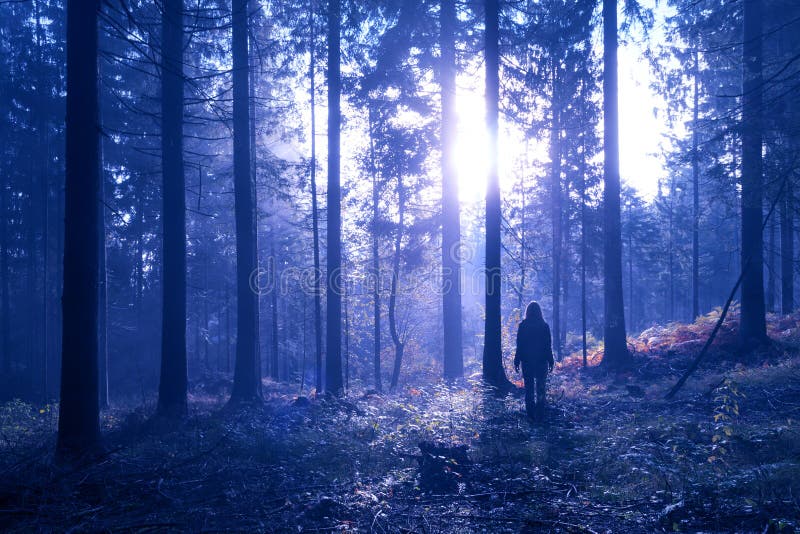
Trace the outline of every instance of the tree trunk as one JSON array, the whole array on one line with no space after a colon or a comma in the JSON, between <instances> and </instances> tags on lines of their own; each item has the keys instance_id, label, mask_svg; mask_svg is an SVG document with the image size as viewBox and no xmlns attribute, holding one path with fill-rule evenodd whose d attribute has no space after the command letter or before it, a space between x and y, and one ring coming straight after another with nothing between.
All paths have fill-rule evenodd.
<instances>
[{"instance_id":1,"label":"tree trunk","mask_svg":"<svg viewBox=\"0 0 800 534\"><path fill-rule=\"evenodd\" d=\"M763 249L762 214L763 192L762 131L761 124L763 88L762 63L762 0L743 0L743 28L742 121L742 190L741 194L742 210L742 228L741 267L744 274L741 290L741 308L740 335L743 346L748 348L767 340L763 275Z\"/></svg>"},{"instance_id":2,"label":"tree trunk","mask_svg":"<svg viewBox=\"0 0 800 534\"><path fill-rule=\"evenodd\" d=\"M0 296L0 348L2 352L2 367L3 383L11 378L10 328L10 286L9 281L10 277L8 259L9 241L8 220L10 215L8 197L9 197L10 181L8 173L2 172L3 181L0 185Z\"/></svg>"},{"instance_id":3,"label":"tree trunk","mask_svg":"<svg viewBox=\"0 0 800 534\"><path fill-rule=\"evenodd\" d=\"M144 194L141 185L137 193L136 224L137 239L136 244L135 270L134 274L135 278L135 284L134 305L136 317L136 336L143 336L143 329L142 312L144 284L143 248L144 231L143 204L143 198Z\"/></svg>"},{"instance_id":4,"label":"tree trunk","mask_svg":"<svg viewBox=\"0 0 800 534\"><path fill-rule=\"evenodd\" d=\"M667 310L667 321L670 322L675 319L674 298L675 294L674 289L674 202L676 192L675 179L674 175L670 177L670 191L668 203L668 277L667 300L668 307Z\"/></svg>"},{"instance_id":5,"label":"tree trunk","mask_svg":"<svg viewBox=\"0 0 800 534\"><path fill-rule=\"evenodd\" d=\"M36 395L39 385L40 350L39 342L40 336L38 331L39 323L37 315L37 261L36 222L38 218L38 204L35 200L36 196L38 181L41 177L37 171L38 162L31 159L30 166L31 179L28 190L28 209L27 216L23 221L25 229L26 279L25 293L30 296L26 301L27 323L27 364L26 369L28 390L32 398Z\"/></svg>"},{"instance_id":6,"label":"tree trunk","mask_svg":"<svg viewBox=\"0 0 800 534\"><path fill-rule=\"evenodd\" d=\"M381 365L381 277L378 232L378 224L380 212L378 182L375 160L374 139L372 112L372 107L369 112L370 167L372 178L372 239L371 243L372 247L373 293L373 310L374 344L373 367L375 386L376 391L382 392Z\"/></svg>"},{"instance_id":7,"label":"tree trunk","mask_svg":"<svg viewBox=\"0 0 800 534\"><path fill-rule=\"evenodd\" d=\"M316 153L316 85L315 72L316 68L314 10L314 0L311 0L309 10L310 38L310 64L309 69L311 109L311 184L312 208L313 259L314 265L314 318L315 340L315 369L316 393L322 392L322 323L321 300L321 279L322 275L320 262L319 223L316 175L317 166Z\"/></svg>"},{"instance_id":8,"label":"tree trunk","mask_svg":"<svg viewBox=\"0 0 800 534\"><path fill-rule=\"evenodd\" d=\"M562 295L560 321L560 346L562 353L566 344L568 330L569 308L570 272L570 249L571 229L569 213L569 207L570 187L569 180L564 182L563 204L566 209L562 209L562 218L561 245L562 249L560 265L561 269L560 277L562 289Z\"/></svg>"},{"instance_id":9,"label":"tree trunk","mask_svg":"<svg viewBox=\"0 0 800 534\"><path fill-rule=\"evenodd\" d=\"M63 293L63 272L64 238L65 198L65 176L61 175L55 186L57 230L56 235L55 271L53 292L56 299L60 300ZM62 306L53 306L54 342L53 346L56 352L60 355L62 347L63 311ZM60 69L55 81L56 94L63 93L64 78L61 74L62 70ZM54 361L54 371L53 376L60 376L60 358L56 357Z\"/></svg>"},{"instance_id":10,"label":"tree trunk","mask_svg":"<svg viewBox=\"0 0 800 534\"><path fill-rule=\"evenodd\" d=\"M587 337L586 274L587 249L586 232L587 219L586 200L586 165L585 142L586 141L582 140L582 147L580 165L581 163L581 187L580 191L581 207L581 241L580 245L581 251L581 321L582 345L583 367L588 367L588 354Z\"/></svg>"},{"instance_id":11,"label":"tree trunk","mask_svg":"<svg viewBox=\"0 0 800 534\"><path fill-rule=\"evenodd\" d=\"M256 67L256 55L248 53L248 110L249 122L248 126L250 175L252 180L253 218L254 235L256 239L255 246L255 267L251 274L255 273L258 266L258 243L257 238L261 222L258 206L258 165L257 112L256 104L258 97L257 90L259 86L257 78L260 71ZM251 285L251 290L256 292L255 348L257 363L257 374L259 382L262 374L266 374L261 358L262 350L262 340L260 318L263 312L263 292L255 290ZM257 45L254 24L255 17L260 10L256 0L248 0L247 4L248 18L247 25L249 50L256 50ZM273 241L274 233L270 236L271 242L270 246L274 250ZM253 16L253 21L248 17Z\"/></svg>"},{"instance_id":12,"label":"tree trunk","mask_svg":"<svg viewBox=\"0 0 800 534\"><path fill-rule=\"evenodd\" d=\"M619 154L618 109L617 26L617 0L603 0L604 68L603 84L604 144L604 305L604 350L603 365L614 368L624 367L629 364L630 356L627 347L624 312L621 246Z\"/></svg>"},{"instance_id":13,"label":"tree trunk","mask_svg":"<svg viewBox=\"0 0 800 534\"><path fill-rule=\"evenodd\" d=\"M630 226L627 237L628 247L628 257L629 293L628 297L629 301L629 305L628 316L630 320L630 327L634 329L637 322L634 318L635 316L635 304L636 302L634 292L633 261L634 256L632 234L633 236L632 219L632 209L631 204L628 204L628 221Z\"/></svg>"},{"instance_id":14,"label":"tree trunk","mask_svg":"<svg viewBox=\"0 0 800 534\"><path fill-rule=\"evenodd\" d=\"M98 350L99 399L100 409L106 409L109 405L109 385L108 336L108 301L107 294L108 290L106 236L105 211L105 185L103 140L99 142L100 148L99 165L98 169L99 175L99 185L98 200L100 207L97 236L98 256L99 265L98 270L98 330L97 334Z\"/></svg>"},{"instance_id":15,"label":"tree trunk","mask_svg":"<svg viewBox=\"0 0 800 534\"><path fill-rule=\"evenodd\" d=\"M341 0L329 0L328 19L328 182L327 198L328 210L327 243L328 248L326 281L327 295L326 391L335 395L340 395L343 389L341 347L342 324L341 287L341 199L340 176L340 135L341 121L340 98L341 90L340 67L340 20Z\"/></svg>"},{"instance_id":16,"label":"tree trunk","mask_svg":"<svg viewBox=\"0 0 800 534\"><path fill-rule=\"evenodd\" d=\"M518 295L518 309L521 320L526 305L525 298L526 294L525 292L527 279L526 278L527 271L526 267L527 263L527 247L526 243L527 227L526 211L527 211L526 187L525 180L527 169L526 161L523 159L520 175L520 260L519 264L520 274L520 289ZM529 144L527 137L525 143L525 154L528 154Z\"/></svg>"},{"instance_id":17,"label":"tree trunk","mask_svg":"<svg viewBox=\"0 0 800 534\"><path fill-rule=\"evenodd\" d=\"M486 23L485 38L486 92L489 172L487 181L486 204L486 228L485 245L486 249L485 326L483 357L483 378L488 384L504 390L510 386L503 365L501 330L501 228L502 213L498 168L499 73L499 0L484 0Z\"/></svg>"},{"instance_id":18,"label":"tree trunk","mask_svg":"<svg viewBox=\"0 0 800 534\"><path fill-rule=\"evenodd\" d=\"M303 296L302 301L302 360L300 376L300 384L299 395L302 396L304 392L306 371L307 341L308 316L307 315L307 302L305 296Z\"/></svg>"},{"instance_id":19,"label":"tree trunk","mask_svg":"<svg viewBox=\"0 0 800 534\"><path fill-rule=\"evenodd\" d=\"M208 301L211 293L209 285L209 265L210 261L207 249L203 255L203 287L202 314L203 334L202 338L203 344L203 361L205 370L210 372L210 362L209 355L210 349L209 345L210 331L209 322Z\"/></svg>"},{"instance_id":20,"label":"tree trunk","mask_svg":"<svg viewBox=\"0 0 800 534\"><path fill-rule=\"evenodd\" d=\"M95 0L73 0L67 4L67 53L65 229L63 308L63 334L61 376L61 391L57 445L57 455L62 458L89 453L98 447L100 438L99 421L97 348L97 290L98 260L97 233L99 214L98 191L99 185L98 88L97 64L98 48L97 15L100 3Z\"/></svg>"},{"instance_id":21,"label":"tree trunk","mask_svg":"<svg viewBox=\"0 0 800 534\"><path fill-rule=\"evenodd\" d=\"M766 251L767 257L767 286L765 298L766 311L771 313L775 311L776 293L776 245L775 241L776 237L776 226L774 218L768 223L768 242Z\"/></svg>"},{"instance_id":22,"label":"tree trunk","mask_svg":"<svg viewBox=\"0 0 800 534\"><path fill-rule=\"evenodd\" d=\"M40 343L40 376L41 398L44 403L49 402L49 383L48 379L49 365L49 329L48 325L49 293L48 231L49 227L48 215L49 199L49 153L50 145L47 130L47 98L45 93L48 82L42 74L39 78L37 85L37 97L40 107L38 130L40 147L43 156L40 163L39 175L40 183L40 203L39 210L41 229L41 249L42 253L41 264L42 287L40 316L38 322L41 328ZM44 30L41 19L40 1L36 0L35 5L37 64L41 70L44 66L42 47L45 39Z\"/></svg>"},{"instance_id":23,"label":"tree trunk","mask_svg":"<svg viewBox=\"0 0 800 534\"><path fill-rule=\"evenodd\" d=\"M231 339L232 341L231 315L232 301L231 303L232 289L226 284L225 292L226 294L225 306L226 312L226 333L225 337L226 341L225 352L226 364L225 369L228 374L231 370Z\"/></svg>"},{"instance_id":24,"label":"tree trunk","mask_svg":"<svg viewBox=\"0 0 800 534\"><path fill-rule=\"evenodd\" d=\"M236 242L237 327L236 357L231 402L252 402L261 400L261 373L258 337L258 294L251 285L251 277L257 270L257 248L255 178L252 174L251 161L249 101L248 17L248 0L233 0L232 9L233 101L233 152Z\"/></svg>"},{"instance_id":25,"label":"tree trunk","mask_svg":"<svg viewBox=\"0 0 800 534\"><path fill-rule=\"evenodd\" d=\"M187 415L187 408L186 297L185 184L183 150L183 0L165 0L162 21L162 133L163 227L163 282L161 364L158 405L158 413L163 416L180 417Z\"/></svg>"},{"instance_id":26,"label":"tree trunk","mask_svg":"<svg viewBox=\"0 0 800 534\"><path fill-rule=\"evenodd\" d=\"M692 239L692 318L693 322L700 314L699 299L699 221L700 217L699 190L699 154L698 150L699 142L698 122L699 108L698 82L699 70L698 66L699 54L695 49L694 56L693 93L692 151L692 172L693 194Z\"/></svg>"},{"instance_id":27,"label":"tree trunk","mask_svg":"<svg viewBox=\"0 0 800 534\"><path fill-rule=\"evenodd\" d=\"M784 192L784 198L780 205L781 211L781 278L782 314L791 314L794 310L794 214L793 191L791 180L787 178L787 185Z\"/></svg>"},{"instance_id":28,"label":"tree trunk","mask_svg":"<svg viewBox=\"0 0 800 534\"><path fill-rule=\"evenodd\" d=\"M348 302L348 285L345 280L343 291L344 332L344 390L346 394L350 388L349 379L350 381L350 328Z\"/></svg>"},{"instance_id":29,"label":"tree trunk","mask_svg":"<svg viewBox=\"0 0 800 534\"><path fill-rule=\"evenodd\" d=\"M441 135L442 199L442 303L444 350L443 374L445 379L450 380L463 376L462 317L461 302L460 211L457 174L454 151L456 138L456 123L457 119L455 106L456 84L455 27L457 23L455 0L441 0L440 25L441 75Z\"/></svg>"},{"instance_id":30,"label":"tree trunk","mask_svg":"<svg viewBox=\"0 0 800 534\"><path fill-rule=\"evenodd\" d=\"M396 311L397 305L397 296L399 283L402 240L404 228L404 223L406 196L402 176L403 175L399 175L397 184L398 188L398 224L395 238L395 242L390 295L388 310L388 316L391 336L395 347L395 355L393 371L391 378L390 389L395 390L399 382L402 361L404 353L404 343L400 336L397 325Z\"/></svg>"},{"instance_id":31,"label":"tree trunk","mask_svg":"<svg viewBox=\"0 0 800 534\"><path fill-rule=\"evenodd\" d=\"M560 308L561 290L561 233L562 229L561 182L560 119L559 105L557 96L555 67L554 66L551 78L552 97L551 110L551 125L550 146L551 168L550 199L551 205L552 273L552 320L554 352L558 361L562 359L561 346L561 312Z\"/></svg>"},{"instance_id":32,"label":"tree trunk","mask_svg":"<svg viewBox=\"0 0 800 534\"><path fill-rule=\"evenodd\" d=\"M270 375L275 382L281 380L279 352L278 297L280 275L277 268L277 260L275 253L274 244L270 243L270 262L271 276L275 283L273 289L270 293L271 327ZM274 233L272 237L274 243Z\"/></svg>"}]
</instances>

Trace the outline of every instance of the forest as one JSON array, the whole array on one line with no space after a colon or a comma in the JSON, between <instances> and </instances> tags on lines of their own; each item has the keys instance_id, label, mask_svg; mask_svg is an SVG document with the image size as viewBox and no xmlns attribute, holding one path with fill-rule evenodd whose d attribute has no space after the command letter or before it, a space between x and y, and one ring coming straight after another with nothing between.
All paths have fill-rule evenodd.
<instances>
[{"instance_id":1,"label":"forest","mask_svg":"<svg viewBox=\"0 0 800 534\"><path fill-rule=\"evenodd\" d=\"M800 1L783 0L0 0L0 474L0 532L730 532L800 532L800 296L797 222L800 200Z\"/></svg>"}]
</instances>

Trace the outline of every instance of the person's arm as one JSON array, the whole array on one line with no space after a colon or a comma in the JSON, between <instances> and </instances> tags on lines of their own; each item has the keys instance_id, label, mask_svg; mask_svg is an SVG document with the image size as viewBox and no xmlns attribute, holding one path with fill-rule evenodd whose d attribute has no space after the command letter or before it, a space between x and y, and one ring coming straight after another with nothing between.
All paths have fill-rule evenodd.
<instances>
[{"instance_id":1,"label":"person's arm","mask_svg":"<svg viewBox=\"0 0 800 534\"><path fill-rule=\"evenodd\" d=\"M521 362L520 358L520 354L521 350L520 344L521 338L520 340L521 325L518 327L516 339L516 345L515 354L513 362L514 367L515 371L519 372L519 367Z\"/></svg>"},{"instance_id":2,"label":"person's arm","mask_svg":"<svg viewBox=\"0 0 800 534\"><path fill-rule=\"evenodd\" d=\"M551 372L554 365L554 359L552 349L552 340L551 333L549 325L546 324L546 352L548 356L548 367Z\"/></svg>"}]
</instances>

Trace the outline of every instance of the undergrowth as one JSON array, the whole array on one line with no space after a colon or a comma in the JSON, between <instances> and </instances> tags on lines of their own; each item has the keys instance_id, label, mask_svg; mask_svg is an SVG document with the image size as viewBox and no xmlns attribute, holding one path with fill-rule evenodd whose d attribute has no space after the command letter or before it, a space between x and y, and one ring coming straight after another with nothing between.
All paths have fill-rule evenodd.
<instances>
[{"instance_id":1,"label":"undergrowth","mask_svg":"<svg viewBox=\"0 0 800 534\"><path fill-rule=\"evenodd\" d=\"M800 360L787 334L774 348L747 361L718 349L676 398L667 402L663 396L694 354L673 349L705 331L703 322L649 333L648 348L638 347L632 371L609 376L597 367L581 368L578 354L558 364L549 386L547 424L529 424L519 393L499 396L475 380L408 388L386 395L351 391L347 398L296 399L296 387L266 381L264 405L234 410L200 388L193 390L191 415L179 424L152 419L149 410L118 407L103 414L106 454L85 465L59 466L52 459L57 406L35 407L16 401L0 408L0 531L256 531L495 532L548 531L554 532L755 531L794 532L798 528L800 480ZM441 466L453 484L444 489L426 482L420 443L436 443L454 451L466 446L467 460L445 454Z\"/></svg>"}]
</instances>

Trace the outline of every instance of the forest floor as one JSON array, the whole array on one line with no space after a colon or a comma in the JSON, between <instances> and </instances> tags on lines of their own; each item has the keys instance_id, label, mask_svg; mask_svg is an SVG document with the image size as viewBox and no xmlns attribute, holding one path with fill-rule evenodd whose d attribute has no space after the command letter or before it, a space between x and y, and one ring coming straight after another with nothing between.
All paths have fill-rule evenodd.
<instances>
[{"instance_id":1,"label":"forest floor","mask_svg":"<svg viewBox=\"0 0 800 534\"><path fill-rule=\"evenodd\" d=\"M474 381L409 388L392 395L351 395L343 399L296 399L296 388L265 382L265 401L262 406L233 409L219 402L222 391L194 388L189 418L179 424L153 420L148 409L114 409L103 413L106 454L86 465L59 466L52 461L56 417L53 407L36 408L18 401L0 406L0 530L12 532L86 531L411 532L795 532L800 530L800 355L793 340L800 331L800 316L787 324L771 325L775 345L745 358L725 346L736 326L727 324L708 359L672 401L663 396L688 364L707 325L676 325L649 331L632 341L636 349L634 370L625 374L606 374L598 367L581 368L577 355L559 364L549 386L547 423L528 422L520 395L497 396ZM420 453L421 442L433 442L444 448L437 459Z\"/></svg>"}]
</instances>

